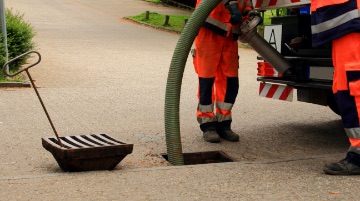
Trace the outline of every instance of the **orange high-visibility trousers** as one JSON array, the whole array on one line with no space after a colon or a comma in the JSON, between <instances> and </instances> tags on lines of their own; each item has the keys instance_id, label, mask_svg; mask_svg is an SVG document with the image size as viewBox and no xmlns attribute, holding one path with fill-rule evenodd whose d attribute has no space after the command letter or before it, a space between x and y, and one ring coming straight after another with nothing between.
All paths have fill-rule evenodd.
<instances>
[{"instance_id":1,"label":"orange high-visibility trousers","mask_svg":"<svg viewBox=\"0 0 360 201\"><path fill-rule=\"evenodd\" d=\"M360 157L360 33L352 33L341 37L333 41L333 51L332 49L333 56L334 72L333 89L345 129L351 145L349 151L349 153L353 152ZM357 161L360 162L360 158L358 158Z\"/></svg>"},{"instance_id":2,"label":"orange high-visibility trousers","mask_svg":"<svg viewBox=\"0 0 360 201\"><path fill-rule=\"evenodd\" d=\"M199 102L197 110L197 117L201 130L205 130L216 122L231 121L231 110L237 95L239 86L238 79L238 69L239 65L238 48L237 40L232 39L232 37L223 37L205 28L201 28L195 40L195 54L193 59L195 71L198 74L199 80L198 94ZM214 112L214 102L216 109L216 115Z\"/></svg>"}]
</instances>

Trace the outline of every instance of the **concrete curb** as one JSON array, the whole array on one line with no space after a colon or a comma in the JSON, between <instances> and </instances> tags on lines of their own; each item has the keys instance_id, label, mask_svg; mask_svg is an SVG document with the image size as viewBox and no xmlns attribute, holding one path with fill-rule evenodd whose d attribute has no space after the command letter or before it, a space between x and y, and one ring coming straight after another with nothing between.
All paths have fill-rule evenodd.
<instances>
[{"instance_id":1,"label":"concrete curb","mask_svg":"<svg viewBox=\"0 0 360 201\"><path fill-rule=\"evenodd\" d=\"M125 169L117 170L110 170L109 172L115 173L119 171L123 173L134 172L146 172L159 171L168 170L187 169L191 169L201 167L209 167L207 166L218 167L230 166L247 165L270 164L282 164L290 162L303 161L312 161L322 159L324 159L335 156L341 158L344 154L340 153L338 154L325 154L315 155L307 157L288 158L278 159L267 159L256 161L246 161L248 160L240 161L228 162L214 163L200 164L192 165L188 165L174 166L169 163L168 162L169 166L162 166L146 168ZM15 180L31 179L42 178L47 178L59 176L72 176L76 172L69 172L64 171L60 172L38 175L32 174L25 175L11 176L0 176L0 181ZM102 170L92 171L90 172L106 172Z\"/></svg>"},{"instance_id":2,"label":"concrete curb","mask_svg":"<svg viewBox=\"0 0 360 201\"><path fill-rule=\"evenodd\" d=\"M23 82L1 82L0 84L0 88L15 87L13 88L20 87L31 87L31 84L25 81Z\"/></svg>"},{"instance_id":3,"label":"concrete curb","mask_svg":"<svg viewBox=\"0 0 360 201\"><path fill-rule=\"evenodd\" d=\"M11 82L13 81L5 82L0 82L0 88L5 88L14 87L12 88L21 87L31 87L31 83L27 80L26 79L24 74L19 74L19 77L20 75L23 81L21 82Z\"/></svg>"}]
</instances>

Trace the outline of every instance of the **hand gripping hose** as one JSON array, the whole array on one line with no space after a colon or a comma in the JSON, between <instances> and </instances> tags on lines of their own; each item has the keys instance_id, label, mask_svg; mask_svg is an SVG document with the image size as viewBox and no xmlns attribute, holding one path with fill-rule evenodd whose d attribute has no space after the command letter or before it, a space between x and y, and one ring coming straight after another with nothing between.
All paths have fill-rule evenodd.
<instances>
[{"instance_id":1,"label":"hand gripping hose","mask_svg":"<svg viewBox=\"0 0 360 201\"><path fill-rule=\"evenodd\" d=\"M182 80L185 66L192 44L199 30L206 19L211 12L222 0L203 0L194 11L185 26L182 32L174 51L168 75L165 99L165 114L164 112L166 141L168 157L168 161L173 165L184 165L184 160L182 150L180 131L179 112L180 96Z\"/></svg>"}]
</instances>

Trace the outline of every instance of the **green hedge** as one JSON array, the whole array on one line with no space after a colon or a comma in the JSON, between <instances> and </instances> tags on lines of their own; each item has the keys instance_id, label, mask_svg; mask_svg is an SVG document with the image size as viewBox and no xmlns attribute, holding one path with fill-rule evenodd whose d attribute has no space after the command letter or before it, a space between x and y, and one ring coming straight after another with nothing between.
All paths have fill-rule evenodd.
<instances>
[{"instance_id":1,"label":"green hedge","mask_svg":"<svg viewBox=\"0 0 360 201\"><path fill-rule=\"evenodd\" d=\"M36 46L32 40L35 34L33 27L29 23L25 21L22 15L17 12L13 12L12 10L6 9L6 17L7 39L8 53L9 59L13 58L19 55L28 51L32 50ZM6 61L4 42L2 35L0 34L0 66L2 70L2 68ZM10 65L10 71L15 71L19 69L21 65L25 63L27 58L23 57L23 58L18 60ZM0 79L5 77L1 70L0 74Z\"/></svg>"}]
</instances>

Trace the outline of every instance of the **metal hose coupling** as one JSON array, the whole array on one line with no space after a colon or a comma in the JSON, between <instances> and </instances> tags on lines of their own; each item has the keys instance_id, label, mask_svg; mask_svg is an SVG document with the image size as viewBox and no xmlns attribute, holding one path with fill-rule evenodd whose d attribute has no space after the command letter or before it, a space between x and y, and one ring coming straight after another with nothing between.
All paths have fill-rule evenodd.
<instances>
[{"instance_id":1,"label":"metal hose coupling","mask_svg":"<svg viewBox=\"0 0 360 201\"><path fill-rule=\"evenodd\" d=\"M256 26L257 27L261 21L261 17L255 15L253 18L243 22L240 28L241 32L239 39L242 43L248 43L261 57L280 73L287 75L291 74L290 70L291 66L289 62L272 46L261 36L257 32Z\"/></svg>"}]
</instances>

